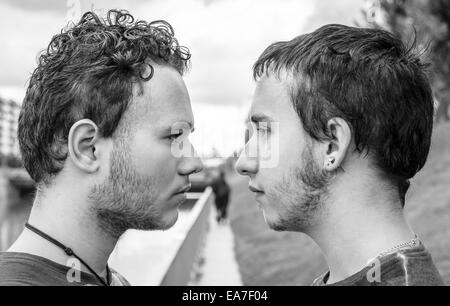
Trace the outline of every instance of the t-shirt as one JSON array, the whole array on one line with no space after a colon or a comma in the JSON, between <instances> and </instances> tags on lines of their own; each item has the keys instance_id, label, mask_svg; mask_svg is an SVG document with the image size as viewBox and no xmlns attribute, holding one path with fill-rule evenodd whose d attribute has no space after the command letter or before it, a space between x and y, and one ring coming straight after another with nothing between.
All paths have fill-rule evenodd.
<instances>
[{"instance_id":1,"label":"t-shirt","mask_svg":"<svg viewBox=\"0 0 450 306\"><path fill-rule=\"evenodd\" d=\"M0 286L104 286L94 275L82 271L78 271L74 274L72 268L52 261L46 258L26 253L6 252L0 252ZM111 286L130 286L129 282L117 272L110 268L110 273L109 277ZM73 275L80 275L78 279Z\"/></svg>"},{"instance_id":2,"label":"t-shirt","mask_svg":"<svg viewBox=\"0 0 450 306\"><path fill-rule=\"evenodd\" d=\"M355 274L343 280L329 285L333 286L444 286L443 280L433 262L430 254L422 244L416 247L397 251L378 258L363 269ZM325 286L329 278L330 272L328 272L314 280L312 286Z\"/></svg>"}]
</instances>

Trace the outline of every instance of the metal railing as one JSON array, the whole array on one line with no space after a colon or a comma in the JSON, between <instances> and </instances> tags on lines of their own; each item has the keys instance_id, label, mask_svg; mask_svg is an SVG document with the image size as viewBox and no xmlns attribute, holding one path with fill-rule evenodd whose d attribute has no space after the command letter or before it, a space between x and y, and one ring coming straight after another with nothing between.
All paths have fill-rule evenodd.
<instances>
[{"instance_id":1,"label":"metal railing","mask_svg":"<svg viewBox=\"0 0 450 306\"><path fill-rule=\"evenodd\" d=\"M185 237L174 256L160 284L163 286L167 286L188 285L191 279L193 268L200 255L204 241L208 228L209 217L213 199L212 190L209 186L201 195L195 204L191 213L192 215L191 219L192 221L190 228L187 232Z\"/></svg>"}]
</instances>

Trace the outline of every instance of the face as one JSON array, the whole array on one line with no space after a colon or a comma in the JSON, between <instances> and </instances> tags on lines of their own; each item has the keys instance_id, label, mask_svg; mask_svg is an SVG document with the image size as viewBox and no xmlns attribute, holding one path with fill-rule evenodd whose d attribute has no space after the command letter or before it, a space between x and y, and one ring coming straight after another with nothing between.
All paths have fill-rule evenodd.
<instances>
[{"instance_id":1,"label":"face","mask_svg":"<svg viewBox=\"0 0 450 306\"><path fill-rule=\"evenodd\" d=\"M250 112L251 130L251 136L246 145L245 149L237 162L236 169L242 175L246 175L250 178L249 187L256 195L256 199L262 210L267 223L273 230L307 231L318 222L323 201L327 193L327 186L330 180L329 175L321 167L312 139L307 135L302 126L301 121L292 104L287 85L273 76L261 78L257 85ZM263 157L278 154L278 161L275 165L264 166ZM270 127L278 125L277 133ZM257 153L251 155L251 151ZM267 142L273 144L268 146Z\"/></svg>"},{"instance_id":2,"label":"face","mask_svg":"<svg viewBox=\"0 0 450 306\"><path fill-rule=\"evenodd\" d=\"M194 122L189 97L183 81L179 73L169 67L155 65L154 75L151 80L143 84L143 92L140 96L136 93L130 106L124 114L113 138L112 150L110 156L110 169L108 178L102 183L93 188L90 197L94 204L93 209L101 227L113 236L120 236L126 229L137 229L144 230L167 229L174 225L178 216L178 207L186 198L185 193L190 188L189 175L202 169L201 161L196 157L173 154L173 147L180 142L191 148L190 152L195 153L188 139L189 134L193 131Z\"/></svg>"}]
</instances>

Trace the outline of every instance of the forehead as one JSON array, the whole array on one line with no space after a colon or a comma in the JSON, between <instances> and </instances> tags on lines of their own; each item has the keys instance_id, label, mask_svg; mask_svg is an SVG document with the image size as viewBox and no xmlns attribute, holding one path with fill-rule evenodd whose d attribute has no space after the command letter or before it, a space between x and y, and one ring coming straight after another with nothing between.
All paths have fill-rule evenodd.
<instances>
[{"instance_id":1,"label":"forehead","mask_svg":"<svg viewBox=\"0 0 450 306\"><path fill-rule=\"evenodd\" d=\"M271 75L267 76L262 76L258 82L255 91L250 112L250 116L261 117L267 116L275 121L282 122L289 120L295 120L297 116L291 101L288 79L282 77L279 79L274 76Z\"/></svg>"},{"instance_id":2,"label":"forehead","mask_svg":"<svg viewBox=\"0 0 450 306\"><path fill-rule=\"evenodd\" d=\"M193 116L188 92L184 82L181 76L176 70L171 67L155 64L151 64L154 68L154 75L150 80L142 84L143 93L140 95L135 94L134 104L133 108L135 114L144 125L150 125L155 128L170 126L178 122L187 122L193 125Z\"/></svg>"}]
</instances>

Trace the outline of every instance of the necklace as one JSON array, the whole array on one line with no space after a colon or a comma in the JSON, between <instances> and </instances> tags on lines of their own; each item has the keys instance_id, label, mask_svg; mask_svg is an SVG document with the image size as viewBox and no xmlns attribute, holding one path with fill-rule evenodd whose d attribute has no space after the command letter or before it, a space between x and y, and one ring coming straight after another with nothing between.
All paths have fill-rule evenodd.
<instances>
[{"instance_id":1,"label":"necklace","mask_svg":"<svg viewBox=\"0 0 450 306\"><path fill-rule=\"evenodd\" d=\"M413 248L421 243L421 242L417 234L415 234L414 238L409 241L401 243L379 254L377 257L382 257L386 255L395 251L396 251L407 248Z\"/></svg>"},{"instance_id":2,"label":"necklace","mask_svg":"<svg viewBox=\"0 0 450 306\"><path fill-rule=\"evenodd\" d=\"M72 256L78 259L104 286L109 286L110 282L110 271L108 266L106 263L106 281L102 278L84 261L78 256L75 254L71 248L67 247L63 244L58 241L47 234L41 231L27 222L25 225L25 227L48 241L52 243L63 250L68 256Z\"/></svg>"}]
</instances>

